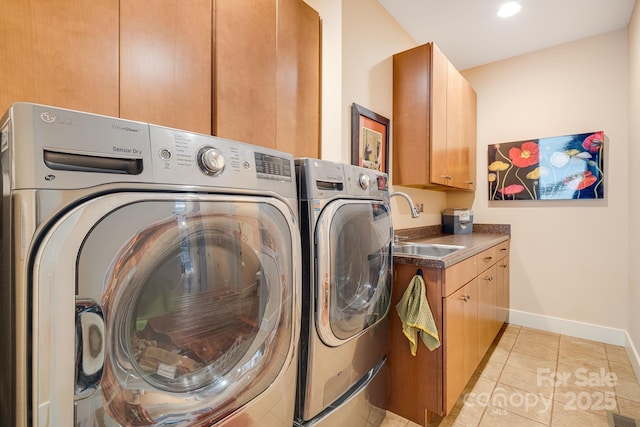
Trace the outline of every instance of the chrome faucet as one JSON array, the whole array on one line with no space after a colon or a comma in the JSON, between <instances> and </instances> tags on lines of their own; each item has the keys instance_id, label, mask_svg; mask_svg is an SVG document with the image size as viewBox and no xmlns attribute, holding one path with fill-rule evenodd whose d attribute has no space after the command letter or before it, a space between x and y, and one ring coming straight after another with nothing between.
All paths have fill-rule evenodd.
<instances>
[{"instance_id":1,"label":"chrome faucet","mask_svg":"<svg viewBox=\"0 0 640 427\"><path fill-rule=\"evenodd\" d=\"M412 200L409 195L403 192L395 192L391 193L389 197L390 199L395 196L400 196L406 199L410 206L411 214L412 218L418 218L420 214L418 210L415 206Z\"/></svg>"}]
</instances>

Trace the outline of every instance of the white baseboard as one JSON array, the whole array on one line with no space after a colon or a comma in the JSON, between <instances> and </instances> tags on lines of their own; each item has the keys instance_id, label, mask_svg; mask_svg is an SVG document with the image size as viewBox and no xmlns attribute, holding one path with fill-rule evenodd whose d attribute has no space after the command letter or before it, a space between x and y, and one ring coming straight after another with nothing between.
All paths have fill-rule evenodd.
<instances>
[{"instance_id":1,"label":"white baseboard","mask_svg":"<svg viewBox=\"0 0 640 427\"><path fill-rule=\"evenodd\" d=\"M625 346L630 360L633 366L637 378L640 379L640 355L632 340L630 336L627 331L626 336L626 342Z\"/></svg>"},{"instance_id":2,"label":"white baseboard","mask_svg":"<svg viewBox=\"0 0 640 427\"><path fill-rule=\"evenodd\" d=\"M625 347L630 360L638 378L640 378L640 355L637 348L632 341L627 331L620 329L613 328L581 322L558 318L514 310L512 308L509 315L509 323L550 332L611 344Z\"/></svg>"},{"instance_id":3,"label":"white baseboard","mask_svg":"<svg viewBox=\"0 0 640 427\"><path fill-rule=\"evenodd\" d=\"M536 314L514 310L510 310L509 322L515 324L545 331L567 335L620 346L627 346L628 336L625 330L607 327L575 321Z\"/></svg>"}]
</instances>

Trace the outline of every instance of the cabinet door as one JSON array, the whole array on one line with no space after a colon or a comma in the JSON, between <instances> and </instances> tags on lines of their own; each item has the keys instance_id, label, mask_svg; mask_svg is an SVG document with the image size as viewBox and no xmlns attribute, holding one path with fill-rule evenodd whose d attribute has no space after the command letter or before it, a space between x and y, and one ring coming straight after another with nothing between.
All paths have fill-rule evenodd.
<instances>
[{"instance_id":1,"label":"cabinet door","mask_svg":"<svg viewBox=\"0 0 640 427\"><path fill-rule=\"evenodd\" d=\"M430 105L432 73L431 74L432 52L431 44L425 44L397 54L393 55L393 111L394 123L392 127L393 133L393 183L400 185L424 185L430 183L430 141L431 117Z\"/></svg>"},{"instance_id":2,"label":"cabinet door","mask_svg":"<svg viewBox=\"0 0 640 427\"><path fill-rule=\"evenodd\" d=\"M276 0L214 0L214 76L213 133L218 136L276 149L276 70L277 66L276 33Z\"/></svg>"},{"instance_id":3,"label":"cabinet door","mask_svg":"<svg viewBox=\"0 0 640 427\"><path fill-rule=\"evenodd\" d=\"M3 0L0 15L0 42L3 47L2 65L0 69L0 116L15 102L32 102L114 116L118 116L118 1L62 0L45 2L34 0Z\"/></svg>"},{"instance_id":4,"label":"cabinet door","mask_svg":"<svg viewBox=\"0 0 640 427\"><path fill-rule=\"evenodd\" d=\"M500 328L504 323L508 322L509 317L510 299L510 282L509 277L510 273L509 258L507 255L497 263L497 320Z\"/></svg>"},{"instance_id":5,"label":"cabinet door","mask_svg":"<svg viewBox=\"0 0 640 427\"><path fill-rule=\"evenodd\" d=\"M146 0L128 0L120 3L120 59L120 116L129 119L148 122L207 134L211 134L211 86L212 62L211 35L212 27L211 20L212 0L155 1L152 8Z\"/></svg>"},{"instance_id":6,"label":"cabinet door","mask_svg":"<svg viewBox=\"0 0 640 427\"><path fill-rule=\"evenodd\" d=\"M466 166L461 164L462 160L460 142L461 106L461 95L463 78L451 63L447 63L447 97L446 120L447 129L446 140L446 179L445 184L454 187L460 187L462 171Z\"/></svg>"},{"instance_id":7,"label":"cabinet door","mask_svg":"<svg viewBox=\"0 0 640 427\"><path fill-rule=\"evenodd\" d=\"M450 411L477 366L478 358L478 283L477 277L445 299L444 306L445 321L444 319L445 331L444 339L445 347L445 401L444 406L446 414Z\"/></svg>"},{"instance_id":8,"label":"cabinet door","mask_svg":"<svg viewBox=\"0 0 640 427\"><path fill-rule=\"evenodd\" d=\"M320 158L320 19L317 12L301 0L278 0L277 65L276 149L291 153L296 157L305 157Z\"/></svg>"},{"instance_id":9,"label":"cabinet door","mask_svg":"<svg viewBox=\"0 0 640 427\"><path fill-rule=\"evenodd\" d=\"M498 277L496 265L495 264L478 275L478 358L481 359L484 355L493 341L499 329L497 318L497 289Z\"/></svg>"},{"instance_id":10,"label":"cabinet door","mask_svg":"<svg viewBox=\"0 0 640 427\"><path fill-rule=\"evenodd\" d=\"M471 86L447 59L434 43L430 43L393 55L394 142L393 147L394 155L393 182L399 185L423 187L439 186L454 189L475 190L476 132L476 95Z\"/></svg>"},{"instance_id":11,"label":"cabinet door","mask_svg":"<svg viewBox=\"0 0 640 427\"><path fill-rule=\"evenodd\" d=\"M439 334L442 345L431 352L420 342L416 356L410 355L409 342L402 331L402 324L395 307L402 298L418 267L410 264L394 264L391 310L389 314L389 335L387 357L387 362L390 370L389 381L389 395L387 405L387 409L420 425L426 425L425 419L428 412L441 414L443 402L443 373L442 356L445 343L443 325L443 314L441 286L441 271L436 268L422 268L426 285L427 297Z\"/></svg>"},{"instance_id":12,"label":"cabinet door","mask_svg":"<svg viewBox=\"0 0 640 427\"><path fill-rule=\"evenodd\" d=\"M457 181L461 189L476 190L476 157L477 135L477 97L476 93L470 84L466 79L461 78L461 109L458 151L459 151L459 162L461 169L457 172L460 177Z\"/></svg>"},{"instance_id":13,"label":"cabinet door","mask_svg":"<svg viewBox=\"0 0 640 427\"><path fill-rule=\"evenodd\" d=\"M447 78L447 155L446 159L447 171L447 185L464 190L475 190L476 132L476 93L466 79L449 62Z\"/></svg>"},{"instance_id":14,"label":"cabinet door","mask_svg":"<svg viewBox=\"0 0 640 427\"><path fill-rule=\"evenodd\" d=\"M436 46L432 43L431 86L431 111L430 158L428 158L430 166L430 179L431 183L436 184L449 185L451 180L448 168L450 167L447 159L448 155L448 135L449 93L448 71L450 65L448 60Z\"/></svg>"}]
</instances>

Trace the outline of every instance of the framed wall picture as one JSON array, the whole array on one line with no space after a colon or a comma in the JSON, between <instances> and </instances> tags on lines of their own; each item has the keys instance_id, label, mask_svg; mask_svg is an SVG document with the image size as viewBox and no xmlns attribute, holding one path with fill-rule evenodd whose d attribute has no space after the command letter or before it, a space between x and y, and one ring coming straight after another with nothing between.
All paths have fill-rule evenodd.
<instances>
[{"instance_id":1,"label":"framed wall picture","mask_svg":"<svg viewBox=\"0 0 640 427\"><path fill-rule=\"evenodd\" d=\"M352 103L352 164L388 173L388 166L389 132L390 120L368 109L357 104Z\"/></svg>"},{"instance_id":2,"label":"framed wall picture","mask_svg":"<svg viewBox=\"0 0 640 427\"><path fill-rule=\"evenodd\" d=\"M584 133L495 144L488 146L488 201L505 200L557 200L580 199L601 199L605 198L604 185L604 146L605 136L603 131Z\"/></svg>"}]
</instances>

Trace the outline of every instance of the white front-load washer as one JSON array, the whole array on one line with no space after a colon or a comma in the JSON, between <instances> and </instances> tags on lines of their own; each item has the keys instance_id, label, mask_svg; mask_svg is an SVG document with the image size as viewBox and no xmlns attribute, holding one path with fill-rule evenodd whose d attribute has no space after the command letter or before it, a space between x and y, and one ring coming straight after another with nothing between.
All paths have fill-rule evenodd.
<instances>
[{"instance_id":1,"label":"white front-load washer","mask_svg":"<svg viewBox=\"0 0 640 427\"><path fill-rule=\"evenodd\" d=\"M289 154L219 138L141 123L33 104L15 103L1 121L2 233L0 307L0 424L15 426L289 426L293 423L300 310L301 269L294 162Z\"/></svg>"}]
</instances>

